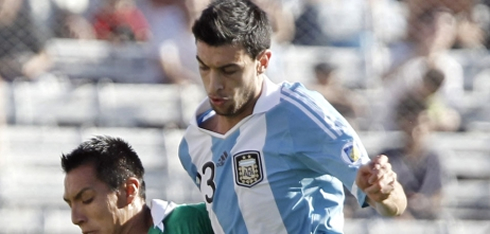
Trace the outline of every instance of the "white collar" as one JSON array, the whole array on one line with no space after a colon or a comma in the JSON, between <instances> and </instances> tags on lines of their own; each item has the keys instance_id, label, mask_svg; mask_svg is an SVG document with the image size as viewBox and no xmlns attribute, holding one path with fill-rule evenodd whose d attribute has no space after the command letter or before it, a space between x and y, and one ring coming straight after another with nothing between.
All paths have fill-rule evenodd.
<instances>
[{"instance_id":1,"label":"white collar","mask_svg":"<svg viewBox=\"0 0 490 234\"><path fill-rule=\"evenodd\" d=\"M163 233L164 231L164 225L163 220L178 206L175 203L158 199L152 199L151 202L151 214L153 222L154 227L158 227Z\"/></svg>"},{"instance_id":2,"label":"white collar","mask_svg":"<svg viewBox=\"0 0 490 234\"><path fill-rule=\"evenodd\" d=\"M262 92L254 108L253 114L256 114L268 111L279 103L280 99L279 85L271 81L268 77L264 76L265 77L264 79Z\"/></svg>"}]
</instances>

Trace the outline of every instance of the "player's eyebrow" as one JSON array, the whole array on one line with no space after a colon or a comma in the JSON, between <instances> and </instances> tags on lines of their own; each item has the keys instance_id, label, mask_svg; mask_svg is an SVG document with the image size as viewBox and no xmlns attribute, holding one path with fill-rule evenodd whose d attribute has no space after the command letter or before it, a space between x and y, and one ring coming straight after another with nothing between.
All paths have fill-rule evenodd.
<instances>
[{"instance_id":1,"label":"player's eyebrow","mask_svg":"<svg viewBox=\"0 0 490 234\"><path fill-rule=\"evenodd\" d=\"M200 57L196 55L196 58L199 63L205 66L208 66L199 58Z\"/></svg>"},{"instance_id":2,"label":"player's eyebrow","mask_svg":"<svg viewBox=\"0 0 490 234\"><path fill-rule=\"evenodd\" d=\"M73 200L79 200L85 191L86 192L87 190L91 190L91 188L89 187L87 187L82 189L75 195ZM66 203L70 204L70 200L65 196L64 195L63 199Z\"/></svg>"},{"instance_id":3,"label":"player's eyebrow","mask_svg":"<svg viewBox=\"0 0 490 234\"><path fill-rule=\"evenodd\" d=\"M225 69L229 67L239 67L239 65L235 63L228 63L230 64L226 64L217 68L221 69ZM200 64L204 66L209 67L209 66L204 63L199 57L199 56L196 55L196 58Z\"/></svg>"}]
</instances>

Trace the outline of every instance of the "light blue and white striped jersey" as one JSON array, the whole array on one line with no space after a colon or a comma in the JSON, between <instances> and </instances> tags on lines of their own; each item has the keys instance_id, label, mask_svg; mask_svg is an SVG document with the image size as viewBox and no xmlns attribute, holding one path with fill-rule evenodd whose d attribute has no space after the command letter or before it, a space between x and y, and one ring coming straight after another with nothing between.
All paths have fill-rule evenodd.
<instances>
[{"instance_id":1,"label":"light blue and white striped jersey","mask_svg":"<svg viewBox=\"0 0 490 234\"><path fill-rule=\"evenodd\" d=\"M357 199L361 205L365 205L365 194L355 185L355 178L359 167L369 161L366 151L355 132L341 115L318 93L310 91L299 83L284 83L277 85L266 79L263 91L254 108L253 114L242 120L224 135L203 129L198 126L202 116L214 114L207 99L197 108L196 117L189 126L180 144L179 155L182 165L199 188L206 203L213 228L216 233L272 233L276 234L289 233L342 233L344 223L343 210L344 195L343 184L347 187Z\"/></svg>"}]
</instances>

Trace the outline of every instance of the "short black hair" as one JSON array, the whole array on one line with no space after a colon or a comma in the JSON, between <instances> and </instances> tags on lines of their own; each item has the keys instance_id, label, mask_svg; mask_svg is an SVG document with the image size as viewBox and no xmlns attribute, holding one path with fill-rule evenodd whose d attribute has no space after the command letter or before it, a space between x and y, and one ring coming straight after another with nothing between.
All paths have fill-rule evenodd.
<instances>
[{"instance_id":1,"label":"short black hair","mask_svg":"<svg viewBox=\"0 0 490 234\"><path fill-rule=\"evenodd\" d=\"M263 50L270 48L271 44L272 27L266 13L256 5L250 1L246 0L216 0L210 3L193 25L192 31L197 41L201 41L211 46L234 45L241 45L252 58L256 58Z\"/></svg>"},{"instance_id":2,"label":"short black hair","mask_svg":"<svg viewBox=\"0 0 490 234\"><path fill-rule=\"evenodd\" d=\"M427 110L428 106L427 105L427 100L424 98L412 93L408 93L404 95L404 97L400 99L395 109L396 113L395 119L399 122L403 120L405 120L411 122L417 121L418 116L423 112Z\"/></svg>"},{"instance_id":3,"label":"short black hair","mask_svg":"<svg viewBox=\"0 0 490 234\"><path fill-rule=\"evenodd\" d=\"M319 62L314 65L313 69L316 73L320 73L328 75L329 74L337 69L338 68L334 65L328 62Z\"/></svg>"},{"instance_id":4,"label":"short black hair","mask_svg":"<svg viewBox=\"0 0 490 234\"><path fill-rule=\"evenodd\" d=\"M445 75L441 70L437 69L429 69L425 74L423 78L423 81L425 85L435 90L438 90L442 85L445 79Z\"/></svg>"},{"instance_id":5,"label":"short black hair","mask_svg":"<svg viewBox=\"0 0 490 234\"><path fill-rule=\"evenodd\" d=\"M128 178L133 177L137 178L141 182L140 195L144 200L146 198L145 191L145 183L143 179L144 173L144 169L140 158L130 145L122 139L109 136L96 136L82 143L75 149L71 152L67 154L62 154L61 159L61 165L64 172L68 173L72 170L86 164L92 164L96 172L96 177L105 183L114 191L118 189Z\"/></svg>"}]
</instances>

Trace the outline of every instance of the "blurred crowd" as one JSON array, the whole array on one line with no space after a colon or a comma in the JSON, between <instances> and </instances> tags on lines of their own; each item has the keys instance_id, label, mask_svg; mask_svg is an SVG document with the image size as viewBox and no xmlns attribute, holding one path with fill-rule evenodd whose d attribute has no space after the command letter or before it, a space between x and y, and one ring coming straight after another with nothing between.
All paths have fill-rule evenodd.
<instances>
[{"instance_id":1,"label":"blurred crowd","mask_svg":"<svg viewBox=\"0 0 490 234\"><path fill-rule=\"evenodd\" d=\"M392 74L417 66L436 67L449 76L443 88L445 93L461 88L462 78L460 72L444 54L445 50L457 48L488 48L490 40L490 17L489 2L485 0L412 0L408 1L382 0L253 0L269 13L274 26L274 43L278 51L286 45L347 47L355 47L383 52L376 68L388 86L404 86L399 82L400 76ZM0 15L2 41L0 51L1 64L0 73L3 80L10 81L19 77L34 79L50 69L50 59L45 52L46 41L55 38L66 38L86 40L104 40L113 43L137 42L146 44L149 58L153 60L160 72L153 82L164 83L199 82L193 57L194 41L189 28L200 11L210 0L47 0L42 1L24 0L4 0L2 4ZM405 78L411 81L418 78ZM413 74L420 78L421 74Z\"/></svg>"},{"instance_id":2,"label":"blurred crowd","mask_svg":"<svg viewBox=\"0 0 490 234\"><path fill-rule=\"evenodd\" d=\"M287 74L282 73L281 52L290 46L317 47L353 48L363 52L371 70L363 79L376 81L374 87L382 98L377 99L379 109L370 109L368 101L348 83L344 82L338 66L330 61L317 60L311 68L312 74L307 85L321 93L347 118L354 128L366 131L356 121L370 112L376 115L369 124L386 131L400 131L403 139L397 147L384 149L380 152L388 155L409 198L409 208L404 218L436 219L440 204L441 189L444 184L444 174L438 153L424 143L429 134L435 131L465 131L464 118L461 112L461 101L468 89L465 85L466 74L464 65L449 52L458 50L477 51L488 54L490 47L490 1L483 0L252 0L268 12L274 27L273 46L273 66L268 75L275 80L288 80ZM129 43L141 45L152 71L152 77L134 77L133 83L177 84L199 84L200 80L195 55L195 41L190 30L193 22L209 0L2 0L0 4L0 77L4 84L18 79L35 82L52 73L55 61L46 50L50 39L70 39L84 41L103 41L115 46L125 45ZM357 217L354 210L349 215Z\"/></svg>"},{"instance_id":3,"label":"blurred crowd","mask_svg":"<svg viewBox=\"0 0 490 234\"><path fill-rule=\"evenodd\" d=\"M274 41L278 46L287 44L313 46L360 47L381 50L389 50L384 63L379 68L386 76L407 66L416 58L428 57L428 65L439 66L439 52L453 48L477 48L489 46L489 33L490 17L488 1L481 0L465 1L433 0L429 1L421 0L400 1L390 0L350 0L346 1L334 0L253 0L260 6L267 10L273 23L275 35ZM21 0L4 0L0 14L2 39L1 58L6 61L2 63L1 75L4 80L11 80L20 76L32 78L49 69L49 61L43 50L47 40L54 38L68 38L90 40L105 40L114 43L129 42L141 42L149 45L148 54L160 64L161 74L155 81L167 83L196 81L195 66L188 59L193 50L193 40L190 30L190 25L209 0L187 0L183 1L171 0L47 0L43 1Z\"/></svg>"}]
</instances>

